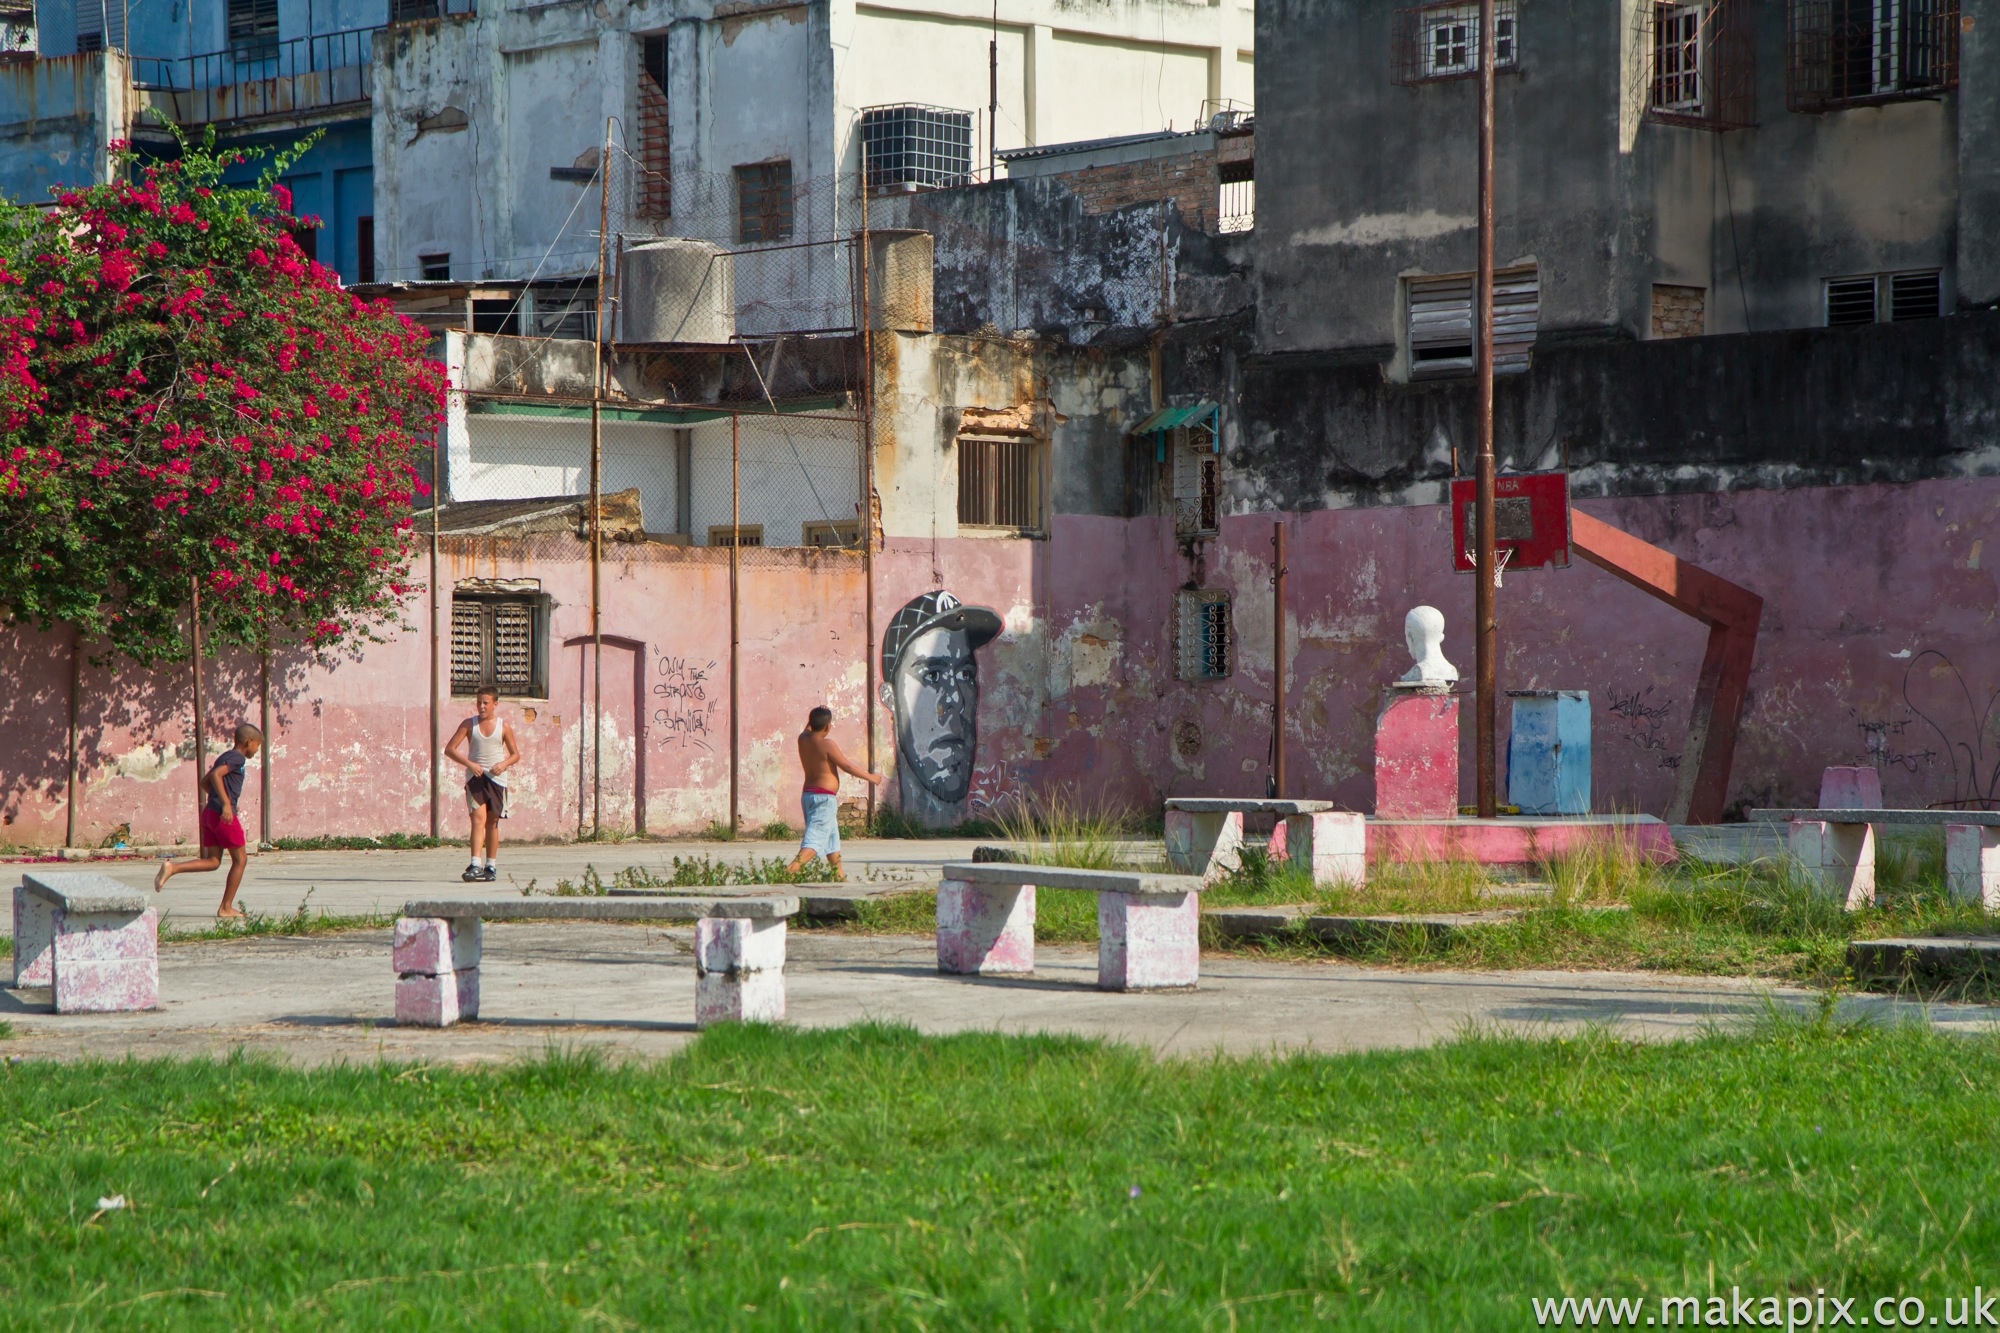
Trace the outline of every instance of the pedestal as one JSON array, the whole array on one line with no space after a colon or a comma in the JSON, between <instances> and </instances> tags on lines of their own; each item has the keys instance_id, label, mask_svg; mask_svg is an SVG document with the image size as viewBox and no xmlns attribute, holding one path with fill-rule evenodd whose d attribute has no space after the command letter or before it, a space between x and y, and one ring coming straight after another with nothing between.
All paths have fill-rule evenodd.
<instances>
[{"instance_id":1,"label":"pedestal","mask_svg":"<svg viewBox=\"0 0 2000 1333\"><path fill-rule=\"evenodd\" d=\"M1452 818L1458 814L1459 776L1458 695L1393 691L1377 720L1375 751L1376 816L1382 818Z\"/></svg>"},{"instance_id":2,"label":"pedestal","mask_svg":"<svg viewBox=\"0 0 2000 1333\"><path fill-rule=\"evenodd\" d=\"M1878 810L1884 807L1879 771L1873 767L1861 766L1857 767L1842 766L1824 768L1819 798L1819 809L1865 809Z\"/></svg>"}]
</instances>

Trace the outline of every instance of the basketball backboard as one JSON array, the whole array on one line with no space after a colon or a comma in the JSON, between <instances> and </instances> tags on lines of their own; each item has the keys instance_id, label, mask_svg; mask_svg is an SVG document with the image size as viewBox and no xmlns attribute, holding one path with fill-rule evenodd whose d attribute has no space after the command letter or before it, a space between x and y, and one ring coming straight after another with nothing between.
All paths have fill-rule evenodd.
<instances>
[{"instance_id":1,"label":"basketball backboard","mask_svg":"<svg viewBox=\"0 0 2000 1333\"><path fill-rule=\"evenodd\" d=\"M1570 545L1569 498L1566 471L1503 475L1495 478L1496 519L1495 550L1504 554L1506 570L1569 566ZM1454 568L1460 572L1474 572L1476 481L1472 478L1457 478L1451 484Z\"/></svg>"}]
</instances>

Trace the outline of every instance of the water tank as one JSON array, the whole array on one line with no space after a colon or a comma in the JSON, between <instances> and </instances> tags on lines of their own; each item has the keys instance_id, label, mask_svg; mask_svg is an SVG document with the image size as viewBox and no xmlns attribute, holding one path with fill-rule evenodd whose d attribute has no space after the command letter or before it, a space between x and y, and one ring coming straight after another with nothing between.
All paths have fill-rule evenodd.
<instances>
[{"instance_id":1,"label":"water tank","mask_svg":"<svg viewBox=\"0 0 2000 1333\"><path fill-rule=\"evenodd\" d=\"M702 240L670 238L644 242L626 250L621 259L621 341L645 343L727 344L736 332L733 256L716 245Z\"/></svg>"}]
</instances>

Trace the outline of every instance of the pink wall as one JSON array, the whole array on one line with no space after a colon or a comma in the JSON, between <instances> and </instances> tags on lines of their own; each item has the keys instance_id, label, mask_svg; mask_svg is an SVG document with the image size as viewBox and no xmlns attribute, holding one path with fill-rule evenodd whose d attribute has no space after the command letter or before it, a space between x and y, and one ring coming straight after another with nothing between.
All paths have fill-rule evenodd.
<instances>
[{"instance_id":1,"label":"pink wall","mask_svg":"<svg viewBox=\"0 0 2000 1333\"><path fill-rule=\"evenodd\" d=\"M2000 480L1585 502L1583 508L1760 592L1767 604L1730 798L1739 805L1810 802L1824 765L1875 760L1893 805L1994 794L2000 740L2000 589L1986 545L2000 535ZM983 653L978 803L1030 784L1151 807L1162 795L1262 792L1270 734L1270 518L1228 518L1197 564L1174 540L1168 520L1057 517L1052 541L892 541L877 561L877 633L906 599L938 585L1002 613L1009 630ZM1407 666L1400 625L1409 606L1428 601L1447 615L1446 653L1471 677L1470 578L1449 572L1446 510L1412 507L1304 513L1290 519L1288 667L1290 792L1370 808L1372 727L1382 685ZM727 554L719 550L612 545L605 569L605 822L629 827L641 787L650 832L694 833L727 815L729 767ZM1597 807L1660 812L1670 797L1704 632L1697 625L1580 561L1570 569L1510 575L1501 594L1502 688L1585 688L1592 693ZM334 663L275 662L274 830L282 836L428 830L426 642L414 629ZM813 703L833 706L839 735L860 757L866 643L859 559L831 552L745 551L741 576L741 806L746 822L797 821L791 740ZM522 542L450 539L442 577L538 577L554 600L550 699L507 702L528 755L518 774L511 837L567 836L588 816L589 775L582 752L589 584L583 546L563 536ZM194 801L185 668L168 676L85 668L80 710L84 778L78 841L93 845L124 823L138 842L190 836ZM0 842L53 846L63 841L68 635L0 631L9 680L0 716ZM1236 593L1237 674L1212 684L1175 681L1168 632L1172 590L1193 580ZM257 663L231 656L208 666L213 753L238 718L256 719ZM463 825L458 781L447 774L442 808L447 831ZM250 828L258 816L254 770L243 803ZM447 730L470 708L456 699L443 710ZM878 721L884 765L891 731Z\"/></svg>"}]
</instances>

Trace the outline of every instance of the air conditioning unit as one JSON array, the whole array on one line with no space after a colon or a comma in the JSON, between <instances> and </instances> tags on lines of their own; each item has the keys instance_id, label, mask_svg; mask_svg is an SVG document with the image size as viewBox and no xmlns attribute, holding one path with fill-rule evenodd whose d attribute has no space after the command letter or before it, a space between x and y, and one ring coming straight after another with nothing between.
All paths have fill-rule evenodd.
<instances>
[{"instance_id":1,"label":"air conditioning unit","mask_svg":"<svg viewBox=\"0 0 2000 1333\"><path fill-rule=\"evenodd\" d=\"M973 130L971 112L913 104L903 104L862 109L861 128L866 157L868 189L883 193L964 185L970 180Z\"/></svg>"}]
</instances>

